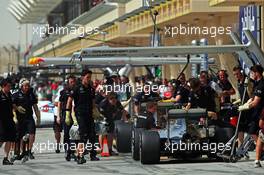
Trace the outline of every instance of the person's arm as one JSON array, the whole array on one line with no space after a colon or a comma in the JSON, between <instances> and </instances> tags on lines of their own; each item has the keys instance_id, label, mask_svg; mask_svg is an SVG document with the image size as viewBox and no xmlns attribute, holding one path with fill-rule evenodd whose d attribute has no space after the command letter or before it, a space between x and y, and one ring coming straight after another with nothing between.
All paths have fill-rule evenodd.
<instances>
[{"instance_id":1,"label":"person's arm","mask_svg":"<svg viewBox=\"0 0 264 175\"><path fill-rule=\"evenodd\" d=\"M259 102L260 104L261 98L262 97L255 96L253 100L250 102L249 103L249 109L252 108L256 108L254 107L258 106Z\"/></svg>"},{"instance_id":2,"label":"person's arm","mask_svg":"<svg viewBox=\"0 0 264 175\"><path fill-rule=\"evenodd\" d=\"M61 103L60 100L57 104L57 115L56 113L57 117L56 121L59 125L61 122Z\"/></svg>"},{"instance_id":3,"label":"person's arm","mask_svg":"<svg viewBox=\"0 0 264 175\"><path fill-rule=\"evenodd\" d=\"M37 125L38 127L40 124L41 119L40 121L41 118L41 115L38 107L37 104L34 104L33 107L37 120L36 119Z\"/></svg>"},{"instance_id":4,"label":"person's arm","mask_svg":"<svg viewBox=\"0 0 264 175\"><path fill-rule=\"evenodd\" d=\"M71 115L70 117L71 113L71 109L73 109L72 106L73 98L72 97L68 97L67 102L66 109L66 113L65 122L67 126L68 124L68 127L71 123Z\"/></svg>"}]
</instances>

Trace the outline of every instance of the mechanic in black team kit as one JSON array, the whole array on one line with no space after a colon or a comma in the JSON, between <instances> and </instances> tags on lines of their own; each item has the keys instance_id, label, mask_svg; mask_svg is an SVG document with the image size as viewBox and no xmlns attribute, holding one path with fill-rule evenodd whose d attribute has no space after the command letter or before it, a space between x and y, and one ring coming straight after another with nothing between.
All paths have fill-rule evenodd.
<instances>
[{"instance_id":1,"label":"mechanic in black team kit","mask_svg":"<svg viewBox=\"0 0 264 175\"><path fill-rule=\"evenodd\" d=\"M260 121L262 111L264 107L264 86L263 69L260 65L256 65L252 67L251 68L251 78L255 81L253 93L253 97L249 99L246 103L240 106L239 107L239 111L243 111L247 110L252 109L252 113L248 117L250 121L249 122L248 126L249 134L253 135L253 137L257 143L256 154L255 167L261 167L260 161L261 153L262 149L257 148L260 144L258 138L257 140L257 136L259 133L260 128L259 127L259 119Z\"/></svg>"},{"instance_id":2,"label":"mechanic in black team kit","mask_svg":"<svg viewBox=\"0 0 264 175\"><path fill-rule=\"evenodd\" d=\"M34 159L34 157L31 150L32 150L33 144L35 140L36 127L34 118L33 117L33 108L37 118L37 125L41 124L40 123L40 112L37 105L38 101L36 96L33 92L33 88L30 88L30 83L28 79L22 78L20 81L19 86L19 90L12 95L13 105L18 123L18 131L19 139L20 139L27 134L29 134L29 143L27 152L23 152L22 154L26 154L28 155L30 159Z\"/></svg>"},{"instance_id":3,"label":"mechanic in black team kit","mask_svg":"<svg viewBox=\"0 0 264 175\"><path fill-rule=\"evenodd\" d=\"M63 139L65 154L66 155L65 158L68 162L69 161L71 160L72 151L70 149L70 140L69 131L74 121L70 120L70 124L68 123L69 125L66 124L65 119L66 113L66 109L68 98L71 94L71 92L74 88L76 84L76 80L75 76L71 75L67 77L67 84L64 88L60 93L60 97L59 98L57 115L56 122L57 124L62 126L64 133L64 139Z\"/></svg>"},{"instance_id":4,"label":"mechanic in black team kit","mask_svg":"<svg viewBox=\"0 0 264 175\"><path fill-rule=\"evenodd\" d=\"M68 98L66 116L65 123L70 126L70 111L72 104L73 101L74 103L74 109L72 112L73 125L79 125L80 142L78 143L77 154L77 163L80 164L86 163L86 160L85 160L83 155L84 151L84 146L86 146L88 140L89 140L89 144L92 144L92 147L90 151L90 160L93 161L97 161L100 159L96 157L95 143L96 137L94 120L92 114L93 116L93 107L95 104L95 91L93 87L92 86L91 80L92 72L89 70L83 70L81 76L81 84L72 90L71 93L70 97Z\"/></svg>"},{"instance_id":5,"label":"mechanic in black team kit","mask_svg":"<svg viewBox=\"0 0 264 175\"><path fill-rule=\"evenodd\" d=\"M16 137L16 133L15 124L13 120L13 115L12 102L10 90L11 88L11 83L8 79L4 79L1 81L1 85L2 89L0 91L0 114L1 112L0 119L0 144L5 143L4 150L5 156L3 160L3 165L13 165L13 163L8 160L9 153L11 148L11 144L14 143Z\"/></svg>"}]
</instances>

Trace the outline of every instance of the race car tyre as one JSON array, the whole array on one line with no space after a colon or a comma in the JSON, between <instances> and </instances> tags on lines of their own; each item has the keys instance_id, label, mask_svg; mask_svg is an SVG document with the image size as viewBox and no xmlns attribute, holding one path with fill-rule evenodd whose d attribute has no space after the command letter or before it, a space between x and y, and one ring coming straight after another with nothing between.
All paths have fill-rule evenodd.
<instances>
[{"instance_id":1,"label":"race car tyre","mask_svg":"<svg viewBox=\"0 0 264 175\"><path fill-rule=\"evenodd\" d=\"M131 152L131 145L132 125L128 123L126 123L122 121L119 121L115 122L116 142L117 150L120 153L127 153Z\"/></svg>"},{"instance_id":2,"label":"race car tyre","mask_svg":"<svg viewBox=\"0 0 264 175\"><path fill-rule=\"evenodd\" d=\"M146 129L140 128L134 128L132 131L131 147L132 157L132 158L137 161L140 159L139 150L141 133Z\"/></svg>"},{"instance_id":3,"label":"race car tyre","mask_svg":"<svg viewBox=\"0 0 264 175\"><path fill-rule=\"evenodd\" d=\"M159 163L160 159L160 138L158 132L152 131L143 131L140 138L141 138L140 143L140 159L142 164L154 164Z\"/></svg>"}]
</instances>

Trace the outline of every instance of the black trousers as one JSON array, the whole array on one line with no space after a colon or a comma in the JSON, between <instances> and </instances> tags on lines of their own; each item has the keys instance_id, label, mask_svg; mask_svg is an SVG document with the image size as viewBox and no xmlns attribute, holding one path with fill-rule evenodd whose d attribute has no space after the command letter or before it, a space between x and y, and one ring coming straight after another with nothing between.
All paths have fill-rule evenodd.
<instances>
[{"instance_id":1,"label":"black trousers","mask_svg":"<svg viewBox=\"0 0 264 175\"><path fill-rule=\"evenodd\" d=\"M96 155L96 150L95 146L96 138L95 125L94 120L91 113L87 113L86 111L75 111L75 112L79 127L80 140L80 144L81 143L85 144L85 147L90 149L87 150L90 151L90 157L95 157Z\"/></svg>"}]
</instances>

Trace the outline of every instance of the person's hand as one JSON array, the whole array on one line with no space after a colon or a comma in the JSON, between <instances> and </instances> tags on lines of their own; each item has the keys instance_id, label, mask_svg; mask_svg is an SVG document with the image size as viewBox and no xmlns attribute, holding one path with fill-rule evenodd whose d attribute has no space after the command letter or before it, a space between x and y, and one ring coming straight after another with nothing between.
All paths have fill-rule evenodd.
<instances>
[{"instance_id":1,"label":"person's hand","mask_svg":"<svg viewBox=\"0 0 264 175\"><path fill-rule=\"evenodd\" d=\"M68 126L70 126L71 122L70 115L70 111L66 111L65 124Z\"/></svg>"},{"instance_id":2,"label":"person's hand","mask_svg":"<svg viewBox=\"0 0 264 175\"><path fill-rule=\"evenodd\" d=\"M16 125L18 122L16 112L13 112L13 120Z\"/></svg>"},{"instance_id":3,"label":"person's hand","mask_svg":"<svg viewBox=\"0 0 264 175\"><path fill-rule=\"evenodd\" d=\"M72 115L73 125L77 126L78 124L76 116L74 111L73 110Z\"/></svg>"},{"instance_id":4,"label":"person's hand","mask_svg":"<svg viewBox=\"0 0 264 175\"><path fill-rule=\"evenodd\" d=\"M237 104L241 103L241 99L239 99L237 100L232 103L233 105L237 105Z\"/></svg>"},{"instance_id":5,"label":"person's hand","mask_svg":"<svg viewBox=\"0 0 264 175\"><path fill-rule=\"evenodd\" d=\"M75 118L73 121L73 125L77 126L78 124L77 120Z\"/></svg>"},{"instance_id":6,"label":"person's hand","mask_svg":"<svg viewBox=\"0 0 264 175\"><path fill-rule=\"evenodd\" d=\"M244 104L239 106L238 111L242 112L241 111L249 110L250 109L249 104L250 103L246 103Z\"/></svg>"},{"instance_id":7,"label":"person's hand","mask_svg":"<svg viewBox=\"0 0 264 175\"><path fill-rule=\"evenodd\" d=\"M25 110L22 106L18 106L17 109L17 110L19 113L24 114L26 113L26 108Z\"/></svg>"},{"instance_id":8,"label":"person's hand","mask_svg":"<svg viewBox=\"0 0 264 175\"><path fill-rule=\"evenodd\" d=\"M189 105L188 104L185 108L183 105L182 109L184 109L187 113L188 111L189 110L191 106Z\"/></svg>"}]
</instances>

